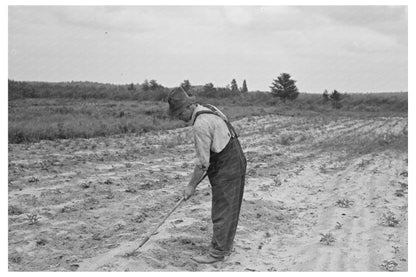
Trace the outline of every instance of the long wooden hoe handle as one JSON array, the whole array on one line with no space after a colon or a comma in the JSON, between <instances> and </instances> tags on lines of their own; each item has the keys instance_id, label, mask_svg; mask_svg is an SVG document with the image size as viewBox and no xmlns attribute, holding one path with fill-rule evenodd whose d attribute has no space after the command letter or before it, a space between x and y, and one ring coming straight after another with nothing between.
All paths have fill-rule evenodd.
<instances>
[{"instance_id":1,"label":"long wooden hoe handle","mask_svg":"<svg viewBox=\"0 0 416 277\"><path fill-rule=\"evenodd\" d=\"M152 236L156 233L158 229L167 219L181 204L185 199L183 196L176 204L173 208L163 219L154 229L151 233L144 238L136 249L135 249L130 253L134 253L146 243L150 238ZM205 178L207 174L205 173L199 181L198 184Z\"/></svg>"},{"instance_id":2,"label":"long wooden hoe handle","mask_svg":"<svg viewBox=\"0 0 416 277\"><path fill-rule=\"evenodd\" d=\"M136 250L143 246L150 238L152 236L156 233L159 228L167 219L181 204L184 200L185 200L183 196L176 204L174 207L163 219L154 229L151 233L144 238Z\"/></svg>"}]
</instances>

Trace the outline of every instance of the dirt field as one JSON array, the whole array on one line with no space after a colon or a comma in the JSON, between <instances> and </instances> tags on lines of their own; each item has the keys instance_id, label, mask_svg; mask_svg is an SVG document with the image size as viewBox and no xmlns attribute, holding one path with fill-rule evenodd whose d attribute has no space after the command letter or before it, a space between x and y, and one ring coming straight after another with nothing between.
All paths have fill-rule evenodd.
<instances>
[{"instance_id":1,"label":"dirt field","mask_svg":"<svg viewBox=\"0 0 416 277\"><path fill-rule=\"evenodd\" d=\"M235 241L235 251L226 261L211 265L200 265L190 260L192 256L206 252L212 232L210 217L211 195L208 181L201 182L196 196L183 204L135 256L125 257L176 203L192 169L194 150L189 128L149 133L142 136L127 135L93 139L78 139L9 145L9 232L9 271L388 271L407 271L408 158L407 151L407 117L370 118L364 119L341 117L330 119L323 117L288 117L268 115L247 118L234 122L248 159L247 180L239 225Z\"/></svg>"}]
</instances>

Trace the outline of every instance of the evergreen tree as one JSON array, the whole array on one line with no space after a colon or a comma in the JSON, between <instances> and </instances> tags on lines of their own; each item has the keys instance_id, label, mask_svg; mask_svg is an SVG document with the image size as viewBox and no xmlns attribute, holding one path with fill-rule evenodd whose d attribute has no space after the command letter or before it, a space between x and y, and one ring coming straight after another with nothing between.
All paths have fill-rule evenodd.
<instances>
[{"instance_id":1,"label":"evergreen tree","mask_svg":"<svg viewBox=\"0 0 416 277\"><path fill-rule=\"evenodd\" d=\"M234 92L239 92L239 91L236 80L234 79L232 79L231 84L231 91Z\"/></svg>"},{"instance_id":2,"label":"evergreen tree","mask_svg":"<svg viewBox=\"0 0 416 277\"><path fill-rule=\"evenodd\" d=\"M285 103L286 99L293 100L297 98L299 93L297 88L295 84L296 81L291 79L291 78L290 74L286 73L282 73L276 78L278 79L274 79L271 87L271 92L273 96L281 98Z\"/></svg>"},{"instance_id":3,"label":"evergreen tree","mask_svg":"<svg viewBox=\"0 0 416 277\"><path fill-rule=\"evenodd\" d=\"M242 87L241 92L244 93L248 92L247 83L246 85L246 80L244 80L243 83Z\"/></svg>"}]
</instances>

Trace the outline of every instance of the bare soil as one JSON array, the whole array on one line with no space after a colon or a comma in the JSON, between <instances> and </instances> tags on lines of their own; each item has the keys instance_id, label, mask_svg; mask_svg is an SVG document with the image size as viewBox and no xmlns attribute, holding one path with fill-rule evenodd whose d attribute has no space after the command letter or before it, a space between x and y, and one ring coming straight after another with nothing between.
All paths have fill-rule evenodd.
<instances>
[{"instance_id":1,"label":"bare soil","mask_svg":"<svg viewBox=\"0 0 416 277\"><path fill-rule=\"evenodd\" d=\"M141 135L124 135L91 139L77 139L41 142L30 144L9 144L8 245L9 271L407 271L408 207L407 186L408 164L407 141L407 117L363 118L288 117L269 115L242 119L233 123L240 134L242 144L248 160L247 181L233 254L225 261L211 265L201 265L190 260L193 256L206 253L212 233L212 224L210 218L211 194L208 180L201 183L195 196L182 205L136 255L126 257L124 254L135 248L181 197L181 190L187 182L192 169L194 151L190 127Z\"/></svg>"}]
</instances>

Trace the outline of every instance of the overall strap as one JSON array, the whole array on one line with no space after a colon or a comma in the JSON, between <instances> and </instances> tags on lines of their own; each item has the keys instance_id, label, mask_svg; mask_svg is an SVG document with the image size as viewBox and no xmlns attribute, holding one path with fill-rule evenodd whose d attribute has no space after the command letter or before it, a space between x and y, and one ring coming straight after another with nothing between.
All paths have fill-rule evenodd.
<instances>
[{"instance_id":1,"label":"overall strap","mask_svg":"<svg viewBox=\"0 0 416 277\"><path fill-rule=\"evenodd\" d=\"M236 138L238 137L236 132L235 131L235 130L231 124L217 113L214 111L209 107L206 108L210 108L210 111L204 110L205 111L200 111L195 114L195 117L193 122L192 124L193 126L195 122L197 117L202 114L212 114L217 116L224 120L228 128L230 133L231 133L231 137Z\"/></svg>"}]
</instances>

